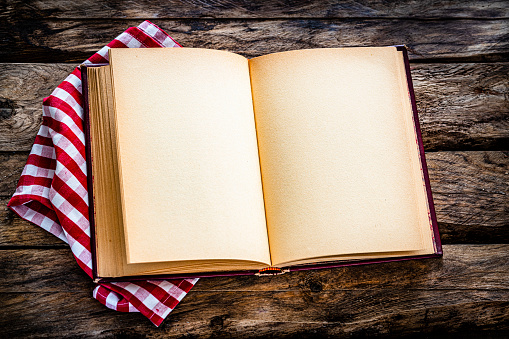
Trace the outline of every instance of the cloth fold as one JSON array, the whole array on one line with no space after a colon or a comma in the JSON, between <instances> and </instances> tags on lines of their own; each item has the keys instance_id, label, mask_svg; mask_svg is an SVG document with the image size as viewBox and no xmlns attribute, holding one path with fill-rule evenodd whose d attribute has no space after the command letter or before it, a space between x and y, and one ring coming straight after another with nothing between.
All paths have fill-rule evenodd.
<instances>
[{"instance_id":1,"label":"cloth fold","mask_svg":"<svg viewBox=\"0 0 509 339\"><path fill-rule=\"evenodd\" d=\"M39 226L69 244L78 265L92 278L92 264L90 230L88 211L87 175L85 151L85 138L83 130L83 106L80 70L78 66L43 102L43 118L42 123L14 194L7 206L22 218ZM114 282L98 284L93 291L93 297L109 308L123 312L140 312L158 327L162 322L199 279L179 279L177 280L153 280L130 282ZM108 63L108 49L114 48L182 47L164 31L149 21L145 21L137 27L129 28L84 62L84 64Z\"/></svg>"}]
</instances>

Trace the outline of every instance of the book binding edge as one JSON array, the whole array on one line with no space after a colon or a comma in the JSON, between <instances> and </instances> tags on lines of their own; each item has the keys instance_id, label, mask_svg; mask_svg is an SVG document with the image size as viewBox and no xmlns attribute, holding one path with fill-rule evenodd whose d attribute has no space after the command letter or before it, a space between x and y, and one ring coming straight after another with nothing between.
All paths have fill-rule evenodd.
<instances>
[{"instance_id":1,"label":"book binding edge","mask_svg":"<svg viewBox=\"0 0 509 339\"><path fill-rule=\"evenodd\" d=\"M88 85L87 65L82 64L78 67L80 68L82 85L83 109L84 111L83 126L85 137L85 153L86 159L87 181L88 205L89 219L90 241L91 241L90 248L92 258L91 262L92 268L92 277L96 283L98 278L97 273L96 251L95 228L95 218L94 201L93 186L92 157L90 143L91 145L91 134L90 127Z\"/></svg>"},{"instance_id":2,"label":"book binding edge","mask_svg":"<svg viewBox=\"0 0 509 339\"><path fill-rule=\"evenodd\" d=\"M434 204L426 160L420 125L414 90L413 84L411 76L411 72L407 48L405 45L395 45L396 49L402 52L405 66L405 70L410 100L411 102L413 117L419 151L422 173L426 190L429 213L433 235L433 240L435 247L435 254L439 256L443 255L443 252L440 237Z\"/></svg>"}]
</instances>

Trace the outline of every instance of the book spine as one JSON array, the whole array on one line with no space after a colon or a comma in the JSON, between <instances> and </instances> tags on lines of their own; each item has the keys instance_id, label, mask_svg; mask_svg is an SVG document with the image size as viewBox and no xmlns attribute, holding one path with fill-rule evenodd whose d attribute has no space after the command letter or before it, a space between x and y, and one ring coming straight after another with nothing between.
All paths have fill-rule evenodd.
<instances>
[{"instance_id":1,"label":"book spine","mask_svg":"<svg viewBox=\"0 0 509 339\"><path fill-rule=\"evenodd\" d=\"M290 272L290 269L283 269L275 267L268 267L261 270L257 273L254 274L257 276L272 276L281 275Z\"/></svg>"}]
</instances>

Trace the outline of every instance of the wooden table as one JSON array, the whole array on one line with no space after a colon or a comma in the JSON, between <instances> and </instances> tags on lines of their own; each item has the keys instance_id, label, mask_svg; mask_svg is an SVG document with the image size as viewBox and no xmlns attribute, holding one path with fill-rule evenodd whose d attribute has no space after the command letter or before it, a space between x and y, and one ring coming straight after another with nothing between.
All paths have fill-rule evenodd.
<instances>
[{"instance_id":1,"label":"wooden table","mask_svg":"<svg viewBox=\"0 0 509 339\"><path fill-rule=\"evenodd\" d=\"M450 337L463 336L499 338L509 334L509 3L502 1L451 0L442 5L440 1L328 1L312 3L293 1L272 3L243 1L147 1L12 1L0 4L0 215L0 338L36 336L107 337L212 336L255 337L268 335L293 337L330 336ZM77 266L67 245L35 226L18 218L4 207L14 190L41 121L41 102L73 68L129 26L134 26L147 18L164 29L184 46L230 50L250 57L283 50L323 47L406 44L410 51L411 64L433 192L444 249L443 260L425 260L287 274L279 277L249 277L202 279L158 329L141 315L111 311L92 298L93 283Z\"/></svg>"}]
</instances>

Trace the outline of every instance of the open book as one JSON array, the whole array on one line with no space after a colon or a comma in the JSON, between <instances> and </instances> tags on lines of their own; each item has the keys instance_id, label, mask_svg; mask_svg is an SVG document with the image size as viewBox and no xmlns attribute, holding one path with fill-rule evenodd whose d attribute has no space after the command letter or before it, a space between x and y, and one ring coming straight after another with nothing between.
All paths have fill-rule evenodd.
<instances>
[{"instance_id":1,"label":"open book","mask_svg":"<svg viewBox=\"0 0 509 339\"><path fill-rule=\"evenodd\" d=\"M225 51L183 48L153 49L110 49L110 66L83 68L87 103L87 150L91 159L91 222L93 226L94 274L99 278L148 275L199 276L235 273L252 274L267 268L272 271L343 265L347 262L391 260L421 256L441 255L441 251L410 78L406 50L400 47L314 49L276 53L250 59Z\"/></svg>"}]
</instances>

